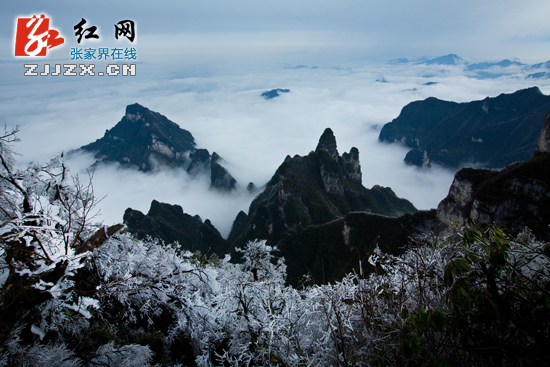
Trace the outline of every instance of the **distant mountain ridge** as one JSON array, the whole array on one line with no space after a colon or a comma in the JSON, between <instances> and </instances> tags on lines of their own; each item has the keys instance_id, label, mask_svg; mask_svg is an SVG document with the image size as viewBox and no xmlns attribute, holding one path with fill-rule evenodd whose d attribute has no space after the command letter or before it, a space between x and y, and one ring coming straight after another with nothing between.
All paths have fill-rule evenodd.
<instances>
[{"instance_id":1,"label":"distant mountain ridge","mask_svg":"<svg viewBox=\"0 0 550 367\"><path fill-rule=\"evenodd\" d=\"M483 70L495 67L505 68L511 66L523 66L528 69L550 68L550 61L530 65L517 61L512 61L508 59L504 59L498 62L485 62L471 63L467 61L455 54L449 54L447 55L428 58L427 56L420 59L412 60L405 58L399 58L388 60L387 63L392 65L412 63L414 64L433 65L464 65L468 71Z\"/></svg>"},{"instance_id":2,"label":"distant mountain ridge","mask_svg":"<svg viewBox=\"0 0 550 367\"><path fill-rule=\"evenodd\" d=\"M76 150L93 153L96 160L96 166L102 163L117 162L122 166L137 169L145 172L153 170L158 166L167 167L179 167L186 168L188 173L193 175L205 171L210 171L212 187L223 190L233 190L236 185L235 179L220 165L221 157L214 152L211 157L207 149L196 149L195 139L189 131L182 129L178 125L159 113L135 103L126 107L125 115L114 127L106 131L103 137Z\"/></svg>"},{"instance_id":3,"label":"distant mountain ridge","mask_svg":"<svg viewBox=\"0 0 550 367\"><path fill-rule=\"evenodd\" d=\"M398 117L391 122L384 125L379 135L379 141L397 142L412 148L405 158L406 163L426 167L428 163L437 163L456 168L466 164L477 164L489 168L504 167L513 162L530 160L535 150L536 141L540 131L540 123L550 108L550 96L545 96L536 86L509 94L503 94L492 98L488 97L483 100L463 103L450 102L431 97L425 100L413 102L404 107Z\"/></svg>"},{"instance_id":4,"label":"distant mountain ridge","mask_svg":"<svg viewBox=\"0 0 550 367\"><path fill-rule=\"evenodd\" d=\"M419 64L432 65L456 65L463 62L463 59L458 56L455 54L447 54L449 55L433 58L425 61L419 62Z\"/></svg>"},{"instance_id":5,"label":"distant mountain ridge","mask_svg":"<svg viewBox=\"0 0 550 367\"><path fill-rule=\"evenodd\" d=\"M176 124L157 112L152 111L136 103L127 107L124 117L111 129L106 131L103 137L90 144L82 146L79 150L95 153L95 158L102 162L115 162L144 171L153 169L151 157L162 164L172 166L177 166L185 164L187 160L187 154L195 150L195 140L190 132L181 128Z\"/></svg>"},{"instance_id":6,"label":"distant mountain ridge","mask_svg":"<svg viewBox=\"0 0 550 367\"><path fill-rule=\"evenodd\" d=\"M524 66L525 64L515 61L511 61L507 59L505 59L499 62L484 62L480 63L470 64L466 67L466 70L470 71L479 70L483 70L491 68L496 66L500 67L519 66Z\"/></svg>"},{"instance_id":7,"label":"distant mountain ridge","mask_svg":"<svg viewBox=\"0 0 550 367\"><path fill-rule=\"evenodd\" d=\"M550 78L550 61L530 65L517 61L506 59L496 62L481 62L471 63L454 54L448 54L448 55L430 58L424 57L420 59L410 60L406 58L400 58L388 60L387 63L391 65L401 65L405 64L420 65L445 66L458 66L463 68L466 76L481 79L493 78L520 73L527 74L527 78ZM539 70L547 70L542 72ZM539 71L534 73L532 71Z\"/></svg>"}]
</instances>

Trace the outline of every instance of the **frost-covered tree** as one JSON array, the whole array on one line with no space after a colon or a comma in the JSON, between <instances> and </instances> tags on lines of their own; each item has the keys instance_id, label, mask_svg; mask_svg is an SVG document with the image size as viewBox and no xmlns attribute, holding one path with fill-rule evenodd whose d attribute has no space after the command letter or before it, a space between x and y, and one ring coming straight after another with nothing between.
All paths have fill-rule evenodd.
<instances>
[{"instance_id":1,"label":"frost-covered tree","mask_svg":"<svg viewBox=\"0 0 550 367\"><path fill-rule=\"evenodd\" d=\"M75 253L75 249L82 244L95 229L90 222L93 218L92 212L97 201L94 197L91 185L82 185L77 177L69 177L62 155L55 157L47 164L32 163L24 169L16 169L11 143L17 141L16 134L19 130L15 129L0 136L0 259L1 274L0 312L3 316L0 322L0 342L5 340L21 312L47 301L53 304L49 309L60 315L63 308L79 311L82 299L75 299L72 287L73 283L70 279L82 265L80 260L82 256Z\"/></svg>"},{"instance_id":2,"label":"frost-covered tree","mask_svg":"<svg viewBox=\"0 0 550 367\"><path fill-rule=\"evenodd\" d=\"M527 232L513 239L495 227L466 227L445 238L418 238L401 256L386 255L376 248L368 260L372 271L368 274L351 273L338 282L295 289L287 285L284 259L272 256L276 250L263 240L251 241L243 248L241 262L233 263L227 255L223 260L179 251L178 246L153 239L138 240L122 230L122 225L96 228L92 223L95 200L91 186L69 176L61 154L45 165L35 163L17 170L11 145L16 139L16 129L0 136L0 366L18 365L33 366L312 366L448 365L461 366L546 362L549 341L550 246L537 241Z\"/></svg>"},{"instance_id":3,"label":"frost-covered tree","mask_svg":"<svg viewBox=\"0 0 550 367\"><path fill-rule=\"evenodd\" d=\"M277 249L269 246L263 241L250 241L245 248L236 250L243 253L243 264L231 264L227 262L218 275L218 282L221 288L216 298L216 305L217 318L224 321L222 327L226 334L227 342L227 348L217 353L217 359L232 365L278 365L284 362L293 348L294 339L293 326L296 322L295 316L296 308L300 302L300 297L297 291L285 285L286 267L282 258L275 263L271 252Z\"/></svg>"}]
</instances>

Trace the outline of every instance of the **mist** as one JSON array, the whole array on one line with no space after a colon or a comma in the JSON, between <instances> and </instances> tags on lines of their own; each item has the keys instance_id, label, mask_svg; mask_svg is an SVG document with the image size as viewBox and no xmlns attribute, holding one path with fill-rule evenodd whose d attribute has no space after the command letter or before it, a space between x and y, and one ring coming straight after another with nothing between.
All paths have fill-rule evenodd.
<instances>
[{"instance_id":1,"label":"mist","mask_svg":"<svg viewBox=\"0 0 550 367\"><path fill-rule=\"evenodd\" d=\"M285 58L290 62L247 60L246 64L224 62L220 68L190 64L138 64L137 77L108 79L90 77L68 78L40 77L29 80L11 79L9 88L0 90L0 112L8 126L21 125L21 142L14 147L21 155L18 163L23 166L30 161L46 161L55 154L74 149L100 138L124 116L126 105L136 102L165 116L193 134L198 147L217 152L226 161L222 164L237 180L240 188L230 195L209 189L209 174L193 177L180 170L164 170L147 174L110 165L97 169L92 177L95 194L104 198L98 206L105 224L121 222L124 210L129 207L146 213L152 200L181 205L186 213L210 219L223 236L227 236L236 215L241 210L246 212L254 196L245 191L250 181L260 188L270 179L287 155L306 155L316 147L319 137L327 126L333 129L340 154L354 147L359 148L364 187L369 188L376 184L391 187L398 196L408 199L419 209L434 208L447 194L455 172L436 166L426 171L405 165L403 158L408 150L403 146L378 142L378 134L383 125L395 118L407 103L432 96L459 102L475 100L533 86L533 82L520 73L493 79L470 78L460 66L393 65L358 62L304 64L306 68L292 69L301 64L296 55ZM85 168L94 162L92 156L80 156L67 161L73 174L86 175ZM289 88L291 92L270 100L263 99L260 93L275 88ZM0 64L0 72L22 71L21 64ZM550 80L536 80L543 93L550 92ZM427 80L438 84L426 86Z\"/></svg>"}]
</instances>

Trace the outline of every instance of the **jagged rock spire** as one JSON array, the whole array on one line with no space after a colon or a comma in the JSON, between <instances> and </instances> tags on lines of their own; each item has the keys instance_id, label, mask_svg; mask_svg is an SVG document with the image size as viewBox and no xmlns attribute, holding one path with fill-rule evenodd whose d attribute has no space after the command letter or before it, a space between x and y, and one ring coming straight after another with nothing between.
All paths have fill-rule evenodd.
<instances>
[{"instance_id":1,"label":"jagged rock spire","mask_svg":"<svg viewBox=\"0 0 550 367\"><path fill-rule=\"evenodd\" d=\"M362 185L362 176L361 169L359 161L359 152L356 147L352 147L349 153L343 153L340 163L344 176L350 180L357 182Z\"/></svg>"},{"instance_id":2,"label":"jagged rock spire","mask_svg":"<svg viewBox=\"0 0 550 367\"><path fill-rule=\"evenodd\" d=\"M327 127L320 138L319 142L315 151L318 152L322 149L325 149L334 160L338 161L338 155L336 140L332 130Z\"/></svg>"},{"instance_id":3,"label":"jagged rock spire","mask_svg":"<svg viewBox=\"0 0 550 367\"><path fill-rule=\"evenodd\" d=\"M545 118L541 132L539 136L536 149L535 154L540 153L550 153L550 111Z\"/></svg>"}]
</instances>

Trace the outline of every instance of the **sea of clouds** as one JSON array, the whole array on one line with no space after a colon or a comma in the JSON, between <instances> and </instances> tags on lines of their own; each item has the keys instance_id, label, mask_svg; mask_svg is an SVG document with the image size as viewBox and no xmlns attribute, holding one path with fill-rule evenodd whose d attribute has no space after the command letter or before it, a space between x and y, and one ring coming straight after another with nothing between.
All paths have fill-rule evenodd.
<instances>
[{"instance_id":1,"label":"sea of clouds","mask_svg":"<svg viewBox=\"0 0 550 367\"><path fill-rule=\"evenodd\" d=\"M547 95L550 91L550 81L546 79L535 80L526 78L528 71L518 68L511 75L485 79L469 76L462 66L420 65L355 62L316 64L308 60L302 63L299 55L288 55L277 60L268 59L240 61L236 63L215 61L200 63L138 63L136 77L18 77L24 71L22 63L0 63L0 70L4 86L0 91L0 113L8 128L19 124L21 141L13 148L19 153L18 162L21 167L31 161L46 161L53 155L74 149L100 138L124 116L126 106L136 102L165 116L193 134L198 147L220 154L225 160L224 165L241 186L235 193L227 194L209 190L209 176L191 177L179 170L161 170L152 174L120 169L115 165L95 170L93 178L94 194L104 198L99 205L102 220L107 224L121 222L124 210L129 207L147 212L152 200L181 205L186 213L208 218L226 237L239 210L247 211L254 196L245 191L249 181L260 187L268 181L287 155L306 155L316 147L319 137L327 126L333 129L340 154L354 147L359 148L364 187L369 188L376 184L391 187L398 196L408 199L419 209L434 208L447 194L455 172L436 166L426 171L404 165L403 158L408 150L403 146L378 142L378 135L383 125L397 117L404 106L412 101L433 97L460 102L477 100L537 85ZM86 168L95 161L90 155L80 155L68 161L72 174L86 175ZM262 99L261 93L274 88L289 88L291 92L271 100ZM438 83L427 86L426 82Z\"/></svg>"}]
</instances>

